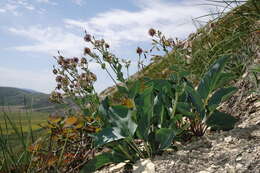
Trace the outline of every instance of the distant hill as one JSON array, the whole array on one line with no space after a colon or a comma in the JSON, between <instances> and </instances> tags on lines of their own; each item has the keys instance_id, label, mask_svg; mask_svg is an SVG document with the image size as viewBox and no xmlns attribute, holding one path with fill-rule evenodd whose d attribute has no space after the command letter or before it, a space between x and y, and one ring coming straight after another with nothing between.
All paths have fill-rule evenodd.
<instances>
[{"instance_id":1,"label":"distant hill","mask_svg":"<svg viewBox=\"0 0 260 173\"><path fill-rule=\"evenodd\" d=\"M0 87L0 106L22 106L23 108L27 108L36 110L45 111L49 112L57 107L57 105L50 103L48 99L49 97L49 95L29 89L22 89L10 87Z\"/></svg>"}]
</instances>

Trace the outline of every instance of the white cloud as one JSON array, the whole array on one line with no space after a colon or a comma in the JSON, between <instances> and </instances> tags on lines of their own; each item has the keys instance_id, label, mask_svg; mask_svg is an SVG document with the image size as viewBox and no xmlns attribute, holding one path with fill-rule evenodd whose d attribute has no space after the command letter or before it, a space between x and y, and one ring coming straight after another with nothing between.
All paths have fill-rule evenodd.
<instances>
[{"instance_id":1,"label":"white cloud","mask_svg":"<svg viewBox=\"0 0 260 173\"><path fill-rule=\"evenodd\" d=\"M107 40L111 41L115 45L120 45L128 41L132 41L136 42L147 41L150 39L147 34L147 30L152 27L160 30L164 33L169 36L184 38L190 33L196 31L196 28L192 20L192 19L203 15L208 14L216 10L216 6L205 6L205 3L214 4L214 2L209 2L205 0L186 0L171 2L167 2L163 0L135 0L136 4L139 8L139 10L134 12L125 10L116 9L99 14L95 17L88 20L83 20L65 19L64 21L67 27L73 27L82 29L86 29L89 33L103 37ZM210 16L203 18L204 21L208 21L212 16Z\"/></svg>"},{"instance_id":2,"label":"white cloud","mask_svg":"<svg viewBox=\"0 0 260 173\"><path fill-rule=\"evenodd\" d=\"M46 27L36 26L32 26L28 28L9 28L9 31L14 34L22 36L32 40L35 41L35 44L31 45L20 46L14 47L16 50L23 51L36 52L47 53L51 55L56 55L57 51L61 51L63 53L68 56L75 56L82 55L79 53L83 52L84 44L83 38L72 33L66 32L62 29L57 27Z\"/></svg>"},{"instance_id":3,"label":"white cloud","mask_svg":"<svg viewBox=\"0 0 260 173\"><path fill-rule=\"evenodd\" d=\"M0 73L5 75L0 75L0 86L10 86L14 87L23 88L33 89L37 91L45 92L46 93L50 93L51 90L55 88L55 81L54 76L53 76L49 70L34 72L36 71L22 70L12 69L8 68L0 67Z\"/></svg>"},{"instance_id":4,"label":"white cloud","mask_svg":"<svg viewBox=\"0 0 260 173\"><path fill-rule=\"evenodd\" d=\"M57 3L52 0L37 0L37 2L42 3L54 5L57 5Z\"/></svg>"},{"instance_id":5,"label":"white cloud","mask_svg":"<svg viewBox=\"0 0 260 173\"><path fill-rule=\"evenodd\" d=\"M20 14L17 12L18 5L16 4L8 3L6 4L2 7L0 8L0 12L5 13L5 12L9 12L16 16Z\"/></svg>"},{"instance_id":6,"label":"white cloud","mask_svg":"<svg viewBox=\"0 0 260 173\"><path fill-rule=\"evenodd\" d=\"M83 1L81 0L72 0L72 2L78 5L82 5Z\"/></svg>"},{"instance_id":7,"label":"white cloud","mask_svg":"<svg viewBox=\"0 0 260 173\"><path fill-rule=\"evenodd\" d=\"M48 0L37 0L38 2L43 3L50 3L50 1Z\"/></svg>"},{"instance_id":8,"label":"white cloud","mask_svg":"<svg viewBox=\"0 0 260 173\"><path fill-rule=\"evenodd\" d=\"M2 4L0 4L1 5L3 6L0 8L0 12L8 12L16 16L19 15L21 15L21 9L25 9L27 10L34 11L36 9L32 3L27 0L4 0L7 2L2 2Z\"/></svg>"},{"instance_id":9,"label":"white cloud","mask_svg":"<svg viewBox=\"0 0 260 173\"><path fill-rule=\"evenodd\" d=\"M199 0L195 2L192 0L184 0L180 2L166 2L162 0L136 0L139 10L134 12L116 9L101 13L96 16L85 21L81 20L64 19L64 23L66 27L71 29L78 28L82 34L84 29L91 34L105 38L113 47L126 45L132 43L146 41L150 40L146 30L152 27L160 30L168 36L184 38L190 33L195 31L196 27L192 22L192 18L209 13L209 9L204 6L195 5L204 1L203 0ZM30 39L36 42L32 45L18 46L14 49L21 51L42 52L52 54L50 55L56 54L57 50L60 50L69 55L73 55L77 56L82 51L84 44L82 37L66 30L62 27L53 27L31 26L27 28L10 28L9 31L13 33ZM39 1L50 2L50 0L37 0Z\"/></svg>"},{"instance_id":10,"label":"white cloud","mask_svg":"<svg viewBox=\"0 0 260 173\"><path fill-rule=\"evenodd\" d=\"M201 6L195 6L194 1L186 0L181 2L175 2L169 3L159 0L151 1L153 0L143 0L141 1L137 1L140 9L141 10L133 12L124 10L113 10L99 14L87 21L81 20L65 19L64 21L68 27L78 27L82 29L86 29L90 33L95 35L99 35L103 37L108 40L111 40L114 44L118 44L127 41L146 41L150 38L147 35L147 30L152 27L157 28L161 30L168 35L176 36L180 37L184 37L188 34L197 30L192 22L192 18L202 15L207 14L207 10Z\"/></svg>"}]
</instances>

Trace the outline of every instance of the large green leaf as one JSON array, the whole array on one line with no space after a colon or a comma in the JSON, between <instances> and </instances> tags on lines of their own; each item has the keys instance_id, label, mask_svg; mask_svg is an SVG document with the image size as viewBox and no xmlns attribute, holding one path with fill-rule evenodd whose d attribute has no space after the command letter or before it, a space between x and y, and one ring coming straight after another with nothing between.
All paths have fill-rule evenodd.
<instances>
[{"instance_id":1,"label":"large green leaf","mask_svg":"<svg viewBox=\"0 0 260 173\"><path fill-rule=\"evenodd\" d=\"M219 105L222 102L229 98L233 93L237 91L237 88L233 87L230 87L226 88L222 88L215 92L211 98L209 100L208 104L208 108L210 111L214 111Z\"/></svg>"},{"instance_id":2,"label":"large green leaf","mask_svg":"<svg viewBox=\"0 0 260 173\"><path fill-rule=\"evenodd\" d=\"M224 86L230 81L234 79L236 79L236 75L235 75L231 73L221 73L218 80L217 81L214 89L222 88Z\"/></svg>"},{"instance_id":3,"label":"large green leaf","mask_svg":"<svg viewBox=\"0 0 260 173\"><path fill-rule=\"evenodd\" d=\"M137 133L141 139L148 140L148 135L151 123L151 120L153 116L153 100L154 102L153 93L153 87L148 87L150 88L146 88L143 93L138 96L135 100L136 105L137 109L137 116L136 114L137 122L138 126Z\"/></svg>"},{"instance_id":4,"label":"large green leaf","mask_svg":"<svg viewBox=\"0 0 260 173\"><path fill-rule=\"evenodd\" d=\"M165 107L166 105L164 103L162 98L161 97L162 93L161 92L155 97L154 102L154 119L156 123L162 127L164 127L165 124L168 124L166 115Z\"/></svg>"},{"instance_id":5,"label":"large green leaf","mask_svg":"<svg viewBox=\"0 0 260 173\"><path fill-rule=\"evenodd\" d=\"M99 146L104 144L124 138L128 137L132 137L136 131L137 125L133 120L133 117L135 117L136 112L135 110L131 110L124 106L119 105L115 106L109 107L107 102L103 102L101 107L100 105L100 112L106 116L106 121L105 128L98 133L92 135L95 139L95 144Z\"/></svg>"},{"instance_id":6,"label":"large green leaf","mask_svg":"<svg viewBox=\"0 0 260 173\"><path fill-rule=\"evenodd\" d=\"M99 107L99 111L100 117L103 122L105 125L105 127L108 123L109 106L109 101L107 96L105 99L101 101L101 103Z\"/></svg>"},{"instance_id":7,"label":"large green leaf","mask_svg":"<svg viewBox=\"0 0 260 173\"><path fill-rule=\"evenodd\" d=\"M95 134L89 135L94 138L94 143L96 147L98 147L105 144L125 138L125 136L122 136L121 133L120 129L115 127L108 127L101 130L101 131Z\"/></svg>"},{"instance_id":8,"label":"large green leaf","mask_svg":"<svg viewBox=\"0 0 260 173\"><path fill-rule=\"evenodd\" d=\"M200 82L199 86L198 87L198 91L200 95L203 100L206 100L211 92L214 90L217 83L221 75L221 73L224 68L224 67L228 60L228 56L224 56L220 58L219 58L209 69L207 73L204 74L204 76Z\"/></svg>"},{"instance_id":9,"label":"large green leaf","mask_svg":"<svg viewBox=\"0 0 260 173\"><path fill-rule=\"evenodd\" d=\"M91 160L87 162L81 170L80 173L89 173L93 172L110 163L119 163L124 161L127 160L127 159L115 153L111 153L105 152L107 153L103 153L95 157Z\"/></svg>"},{"instance_id":10,"label":"large green leaf","mask_svg":"<svg viewBox=\"0 0 260 173\"><path fill-rule=\"evenodd\" d=\"M172 144L173 140L174 140L175 134L173 129L166 128L162 128L158 130L157 129L155 136L156 143L157 141L159 144L159 149L163 150L164 149L168 147Z\"/></svg>"},{"instance_id":11,"label":"large green leaf","mask_svg":"<svg viewBox=\"0 0 260 173\"><path fill-rule=\"evenodd\" d=\"M131 110L124 106L118 105L110 108L109 114L108 116L110 124L111 122L112 127L118 128L120 132L121 135L125 137L133 136L137 127L137 125L133 120L134 115L135 117L136 112L135 110Z\"/></svg>"},{"instance_id":12,"label":"large green leaf","mask_svg":"<svg viewBox=\"0 0 260 173\"><path fill-rule=\"evenodd\" d=\"M129 91L127 90L129 89L124 86L117 85L117 87L118 91L122 94L128 94Z\"/></svg>"},{"instance_id":13,"label":"large green leaf","mask_svg":"<svg viewBox=\"0 0 260 173\"><path fill-rule=\"evenodd\" d=\"M190 104L189 104L185 102L179 102L177 103L177 107L176 107L178 112L182 113L183 115L189 117L189 118L193 118L194 116L195 115L191 112L191 108Z\"/></svg>"},{"instance_id":14,"label":"large green leaf","mask_svg":"<svg viewBox=\"0 0 260 173\"><path fill-rule=\"evenodd\" d=\"M238 121L236 118L228 114L221 112L220 112L216 110L217 111L213 112L211 116L207 119L206 124L212 128L214 130L229 130L233 128L234 128L235 123Z\"/></svg>"},{"instance_id":15,"label":"large green leaf","mask_svg":"<svg viewBox=\"0 0 260 173\"><path fill-rule=\"evenodd\" d=\"M135 97L139 91L140 89L141 83L139 79L138 81L136 81L134 82L129 90L129 98L133 98L131 99L135 98Z\"/></svg>"},{"instance_id":16,"label":"large green leaf","mask_svg":"<svg viewBox=\"0 0 260 173\"><path fill-rule=\"evenodd\" d=\"M201 97L197 91L193 88L187 85L186 85L185 89L188 94L189 94L189 98L191 102L196 109L196 111L200 114L200 118L203 119L205 115L205 110L204 105L202 101Z\"/></svg>"}]
</instances>

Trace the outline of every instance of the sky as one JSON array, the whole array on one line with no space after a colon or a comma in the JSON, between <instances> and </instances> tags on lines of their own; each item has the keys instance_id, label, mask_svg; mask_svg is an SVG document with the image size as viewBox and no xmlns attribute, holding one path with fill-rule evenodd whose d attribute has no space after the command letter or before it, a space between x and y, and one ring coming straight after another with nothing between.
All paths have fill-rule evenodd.
<instances>
[{"instance_id":1,"label":"sky","mask_svg":"<svg viewBox=\"0 0 260 173\"><path fill-rule=\"evenodd\" d=\"M55 80L51 70L55 64L53 57L57 55L58 50L66 57L83 56L83 48L89 45L83 40L85 30L90 34L98 38L104 38L111 46L111 51L119 57L131 59L134 63L138 60L135 51L137 46L144 47L150 47L151 39L147 33L150 28L160 29L167 36L175 38L176 37L184 39L190 34L195 31L198 26L198 22L202 24L214 17L211 16L194 20L196 18L221 9L208 4L213 4L205 0L0 0L0 86L6 86L31 89L49 94L55 87ZM98 79L95 85L98 92L114 84L107 75L97 64L91 63L90 68L93 72L97 74ZM135 72L136 68L132 66L131 73Z\"/></svg>"}]
</instances>

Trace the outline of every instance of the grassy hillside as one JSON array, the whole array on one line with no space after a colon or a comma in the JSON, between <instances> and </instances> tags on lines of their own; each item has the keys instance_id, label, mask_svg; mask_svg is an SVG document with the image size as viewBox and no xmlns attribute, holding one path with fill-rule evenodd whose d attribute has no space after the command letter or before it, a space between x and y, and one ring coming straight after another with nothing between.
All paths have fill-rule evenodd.
<instances>
[{"instance_id":1,"label":"grassy hillside","mask_svg":"<svg viewBox=\"0 0 260 173\"><path fill-rule=\"evenodd\" d=\"M170 68L173 66L177 66L178 68L185 69L191 73L190 78L195 84L197 84L202 75L214 61L224 55L230 55L230 60L225 70L234 74L234 79L239 79L240 76L243 75L250 65L256 64L260 64L259 56L257 52L259 52L260 38L260 4L253 0L249 0L249 1L227 13L221 13L218 17L211 21L205 26L197 30L197 32L190 34L186 40L183 40L183 48L174 50L167 55L158 59L158 58L142 70L131 77L130 80L142 79L143 77L156 78L166 78L174 71ZM116 101L120 101L121 95L116 91L116 87L113 87L106 90L101 93L102 97L109 95Z\"/></svg>"}]
</instances>

